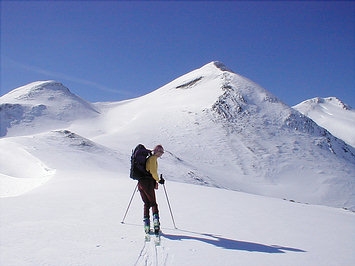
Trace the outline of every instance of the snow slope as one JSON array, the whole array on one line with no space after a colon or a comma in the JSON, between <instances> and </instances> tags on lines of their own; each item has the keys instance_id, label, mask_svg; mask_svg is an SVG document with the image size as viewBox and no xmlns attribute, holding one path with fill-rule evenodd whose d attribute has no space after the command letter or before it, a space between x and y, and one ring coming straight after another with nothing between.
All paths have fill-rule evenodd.
<instances>
[{"instance_id":1,"label":"snow slope","mask_svg":"<svg viewBox=\"0 0 355 266\"><path fill-rule=\"evenodd\" d=\"M21 145L7 140L3 142L0 138L0 167L1 171L0 176L0 197L17 196L29 191L47 182L55 172L55 170L48 167L40 160L28 151Z\"/></svg>"},{"instance_id":2,"label":"snow slope","mask_svg":"<svg viewBox=\"0 0 355 266\"><path fill-rule=\"evenodd\" d=\"M335 97L321 98L317 98L309 99L293 107L295 109L307 116L313 120L319 125L325 128L335 136L343 140L351 146L355 147L355 111L349 106L345 104L341 101Z\"/></svg>"},{"instance_id":3,"label":"snow slope","mask_svg":"<svg viewBox=\"0 0 355 266\"><path fill-rule=\"evenodd\" d=\"M160 209L163 234L160 247L155 248L153 243L145 243L143 229L141 224L142 206L138 193L135 194L129 211L123 225L121 222L131 196L134 190L135 182L128 179L127 174L119 159L119 155L103 147L97 146L77 135L64 131L60 131L25 137L15 137L22 145L33 147L37 156L45 155L49 164L56 163L58 168L54 177L44 185L18 197L1 198L0 241L0 265L186 265L235 265L236 261L242 265L351 265L355 260L353 249L355 242L354 213L340 209L303 204L227 190L173 182L167 179L166 188L178 229L174 229L163 188L158 188L157 195ZM27 159L23 155L17 159L18 165L25 165ZM112 157L112 162L99 160ZM43 152L51 147L52 153ZM160 166L166 162L161 159Z\"/></svg>"},{"instance_id":4,"label":"snow slope","mask_svg":"<svg viewBox=\"0 0 355 266\"><path fill-rule=\"evenodd\" d=\"M73 94L59 83L51 81L30 84L0 97L2 136L0 140L0 255L0 265L186 265L315 265L351 265L355 263L353 248L355 241L354 212L339 207L355 210L354 180L355 176L354 149L332 135L305 116L284 104L260 86L232 72L219 62L212 62L173 81L148 95L122 102L88 103ZM130 151L139 142L151 148L161 142L167 151L159 162L159 171L165 176L168 195L178 229L174 230L163 187L157 191L163 232L162 245L156 249L152 243L145 243L142 225L142 204L138 193L134 194L132 203L124 223L120 224L136 184L128 178ZM43 111L33 114L33 107L44 105Z\"/></svg>"},{"instance_id":5,"label":"snow slope","mask_svg":"<svg viewBox=\"0 0 355 266\"><path fill-rule=\"evenodd\" d=\"M168 180L165 185L178 229L174 229L167 205L163 188L158 189L157 194L160 210L163 234L160 247L154 247L153 243L145 243L141 221L142 205L139 194L135 194L129 211L123 225L121 222L131 196L134 190L135 182L128 179L125 172L97 172L87 171L84 164L81 171L61 170L47 184L19 197L10 197L1 199L0 254L0 264L21 266L34 265L200 265L291 265L352 265L355 261L353 249L355 242L355 215L351 212L336 208L299 204L288 201L220 189L173 182Z\"/></svg>"}]
</instances>

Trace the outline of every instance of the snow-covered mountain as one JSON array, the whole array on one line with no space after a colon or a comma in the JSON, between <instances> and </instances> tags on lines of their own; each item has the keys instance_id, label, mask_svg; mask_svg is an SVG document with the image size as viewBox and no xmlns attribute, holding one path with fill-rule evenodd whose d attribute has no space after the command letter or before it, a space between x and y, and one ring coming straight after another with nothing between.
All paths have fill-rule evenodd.
<instances>
[{"instance_id":1,"label":"snow-covered mountain","mask_svg":"<svg viewBox=\"0 0 355 266\"><path fill-rule=\"evenodd\" d=\"M355 112L352 108L335 97L322 98L318 97L311 99L307 100L293 107L295 109L310 118L314 121L319 125L325 128L335 136L343 140L347 143L354 147L355 147Z\"/></svg>"},{"instance_id":2,"label":"snow-covered mountain","mask_svg":"<svg viewBox=\"0 0 355 266\"><path fill-rule=\"evenodd\" d=\"M140 142L152 147L160 142L167 150L161 169L168 179L183 182L200 184L309 203L351 208L355 209L355 153L354 149L319 126L310 119L283 103L270 93L251 81L231 71L220 62L212 62L177 79L149 94L138 98L120 102L90 104L71 94L68 89L55 82L38 82L17 89L1 97L2 106L25 106L27 111L11 120L17 122L7 123L10 136L24 135L23 130L31 127L31 133L41 133L45 130L57 130L63 127L97 144L122 153L121 161L128 158L133 147ZM57 160L39 153L40 160L56 169ZM35 108L44 105L43 110L28 118ZM7 108L1 110L3 116L10 117ZM126 171L128 172L129 164L127 159Z\"/></svg>"},{"instance_id":3,"label":"snow-covered mountain","mask_svg":"<svg viewBox=\"0 0 355 266\"><path fill-rule=\"evenodd\" d=\"M243 265L353 265L355 261L354 252L354 212L339 209L343 207L355 211L355 168L354 149L296 110L284 104L273 95L253 82L233 72L219 62L211 62L142 97L119 102L89 103L74 95L60 83L49 81L32 83L0 97L1 136L0 141L0 195L1 199L0 240L0 265L185 265L187 260L190 265L234 265L236 260ZM134 189L136 182L129 179L130 153L139 142L151 148L160 143L167 149L159 164L159 172L165 176L167 188L157 190L163 234L160 248L143 241L141 200ZM131 195L133 200L124 224L119 224ZM167 203L168 194L178 229L172 227L170 212ZM315 206L313 204L337 207Z\"/></svg>"},{"instance_id":4,"label":"snow-covered mountain","mask_svg":"<svg viewBox=\"0 0 355 266\"><path fill-rule=\"evenodd\" d=\"M64 127L69 125L72 120L82 119L96 115L98 112L91 104L70 92L68 88L57 82L53 81L38 81L18 88L8 93L0 98L0 136L24 135L49 130L58 127Z\"/></svg>"}]
</instances>

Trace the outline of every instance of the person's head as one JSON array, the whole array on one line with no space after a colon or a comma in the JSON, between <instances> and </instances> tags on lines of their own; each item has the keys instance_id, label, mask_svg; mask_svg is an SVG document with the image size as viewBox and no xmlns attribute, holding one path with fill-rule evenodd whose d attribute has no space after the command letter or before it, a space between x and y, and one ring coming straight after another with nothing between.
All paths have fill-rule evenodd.
<instances>
[{"instance_id":1,"label":"person's head","mask_svg":"<svg viewBox=\"0 0 355 266\"><path fill-rule=\"evenodd\" d=\"M164 152L164 147L163 149L162 145L158 145L154 148L153 153L153 154L157 156L158 157L162 156Z\"/></svg>"}]
</instances>

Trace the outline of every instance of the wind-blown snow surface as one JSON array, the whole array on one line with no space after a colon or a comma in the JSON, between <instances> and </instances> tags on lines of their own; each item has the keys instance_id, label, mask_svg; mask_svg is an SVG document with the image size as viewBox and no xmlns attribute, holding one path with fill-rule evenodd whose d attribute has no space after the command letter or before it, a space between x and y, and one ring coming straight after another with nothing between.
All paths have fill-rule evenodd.
<instances>
[{"instance_id":1,"label":"wind-blown snow surface","mask_svg":"<svg viewBox=\"0 0 355 266\"><path fill-rule=\"evenodd\" d=\"M236 260L242 265L349 265L355 262L353 247L355 243L354 213L338 208L310 205L317 204L355 209L354 181L355 177L354 149L335 137L308 118L282 103L274 96L256 84L232 72L220 63L212 62L175 80L163 87L145 96L120 102L90 104L74 95L60 83L52 81L29 84L1 97L1 116L0 163L1 197L0 265L142 265L234 265ZM158 189L158 197L164 234L161 247L155 249L152 243L144 244L141 223L142 205L136 193L124 225L120 223L135 185L128 177L130 151L139 142L151 147L161 142L167 151L159 163L159 171L165 175L167 188L178 229L173 228L163 188ZM41 106L41 112L33 112Z\"/></svg>"},{"instance_id":2,"label":"wind-blown snow surface","mask_svg":"<svg viewBox=\"0 0 355 266\"><path fill-rule=\"evenodd\" d=\"M355 147L355 111L349 106L345 104L341 101L335 97L321 98L312 98L314 99L307 100L293 107L294 108L299 111L313 120L319 125L325 128L335 136L343 140L347 143L354 147Z\"/></svg>"}]
</instances>

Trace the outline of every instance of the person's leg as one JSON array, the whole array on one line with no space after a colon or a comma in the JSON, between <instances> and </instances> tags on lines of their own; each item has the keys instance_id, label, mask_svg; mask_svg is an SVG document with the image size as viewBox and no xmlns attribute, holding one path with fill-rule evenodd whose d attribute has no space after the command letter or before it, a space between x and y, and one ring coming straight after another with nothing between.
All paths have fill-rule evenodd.
<instances>
[{"instance_id":1,"label":"person's leg","mask_svg":"<svg viewBox=\"0 0 355 266\"><path fill-rule=\"evenodd\" d=\"M147 187L146 195L149 202L150 206L152 209L152 214L157 214L158 216L159 212L158 205L156 201L155 188L155 181L152 181Z\"/></svg>"},{"instance_id":2,"label":"person's leg","mask_svg":"<svg viewBox=\"0 0 355 266\"><path fill-rule=\"evenodd\" d=\"M150 204L151 206L150 200L148 196L149 195L148 190L149 192L149 187L147 183L148 182L140 181L139 181L138 185L138 189L140 193L142 200L144 204L143 211L143 215L144 219L147 218L149 219L150 215L149 214Z\"/></svg>"},{"instance_id":3,"label":"person's leg","mask_svg":"<svg viewBox=\"0 0 355 266\"><path fill-rule=\"evenodd\" d=\"M150 203L151 208L152 206L153 219L154 231L156 235L158 235L160 231L160 225L159 214L158 205L156 201L155 188L155 181L152 183L147 192L147 196Z\"/></svg>"}]
</instances>

